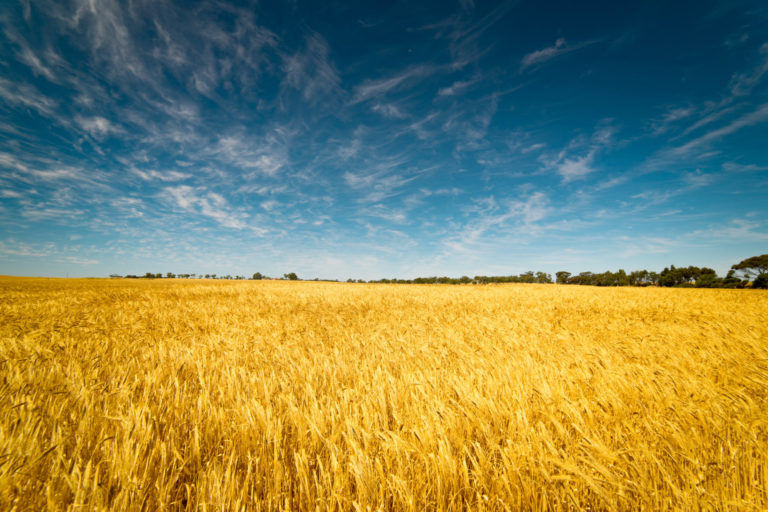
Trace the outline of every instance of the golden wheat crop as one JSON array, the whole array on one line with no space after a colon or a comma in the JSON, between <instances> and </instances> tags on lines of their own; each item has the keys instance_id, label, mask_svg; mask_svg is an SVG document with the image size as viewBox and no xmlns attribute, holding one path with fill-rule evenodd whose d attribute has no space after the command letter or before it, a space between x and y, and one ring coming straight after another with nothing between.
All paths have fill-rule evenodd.
<instances>
[{"instance_id":1,"label":"golden wheat crop","mask_svg":"<svg viewBox=\"0 0 768 512\"><path fill-rule=\"evenodd\" d=\"M768 293L756 291L638 288L607 289L551 285L454 286L266 282L0 279L0 510L573 510L766 509L768 499Z\"/></svg>"}]
</instances>

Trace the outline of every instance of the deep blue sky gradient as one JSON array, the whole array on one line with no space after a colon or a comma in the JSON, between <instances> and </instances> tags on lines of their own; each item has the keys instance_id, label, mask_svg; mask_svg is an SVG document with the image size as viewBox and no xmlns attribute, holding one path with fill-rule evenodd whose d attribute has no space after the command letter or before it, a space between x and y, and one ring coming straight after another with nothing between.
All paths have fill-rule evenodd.
<instances>
[{"instance_id":1,"label":"deep blue sky gradient","mask_svg":"<svg viewBox=\"0 0 768 512\"><path fill-rule=\"evenodd\" d=\"M200 2L76 0L4 2L0 9L0 274L64 276L157 272L237 274L297 272L301 277L346 278L414 277L418 275L511 274L531 270L558 271L660 269L669 264L711 266L723 274L735 261L768 251L768 5L759 1L701 2L370 2Z\"/></svg>"}]
</instances>

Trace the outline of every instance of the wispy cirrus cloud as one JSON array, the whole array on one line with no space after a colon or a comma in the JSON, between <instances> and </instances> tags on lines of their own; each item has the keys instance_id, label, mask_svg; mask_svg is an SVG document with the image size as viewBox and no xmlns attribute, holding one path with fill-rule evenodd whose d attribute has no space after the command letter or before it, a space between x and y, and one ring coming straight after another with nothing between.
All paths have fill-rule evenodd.
<instances>
[{"instance_id":1,"label":"wispy cirrus cloud","mask_svg":"<svg viewBox=\"0 0 768 512\"><path fill-rule=\"evenodd\" d=\"M681 157L689 154L693 151L733 133L737 132L743 128L763 123L768 121L768 103L764 103L751 112L742 115L728 124L719 128L710 131L680 146L674 147L664 153L671 156Z\"/></svg>"},{"instance_id":2,"label":"wispy cirrus cloud","mask_svg":"<svg viewBox=\"0 0 768 512\"><path fill-rule=\"evenodd\" d=\"M351 104L359 103L383 96L393 91L405 88L417 81L433 73L435 68L425 65L420 65L405 70L387 78L368 80L356 87L354 95L351 101Z\"/></svg>"},{"instance_id":3,"label":"wispy cirrus cloud","mask_svg":"<svg viewBox=\"0 0 768 512\"><path fill-rule=\"evenodd\" d=\"M406 113L399 107L395 104L391 103L376 103L371 106L371 110L378 113L384 117L390 119L404 119L408 117Z\"/></svg>"},{"instance_id":4,"label":"wispy cirrus cloud","mask_svg":"<svg viewBox=\"0 0 768 512\"><path fill-rule=\"evenodd\" d=\"M744 218L734 218L726 223L720 223L708 226L707 229L697 230L688 235L690 238L699 239L706 236L708 240L713 240L719 242L739 243L740 242L768 242L768 231L765 230L766 223L759 220Z\"/></svg>"},{"instance_id":5,"label":"wispy cirrus cloud","mask_svg":"<svg viewBox=\"0 0 768 512\"><path fill-rule=\"evenodd\" d=\"M212 192L206 192L202 189L186 185L172 187L165 187L164 194L181 209L214 219L219 224L224 227L236 229L243 229L247 227L246 221L248 217L246 213L232 211L226 199L218 193Z\"/></svg>"},{"instance_id":6,"label":"wispy cirrus cloud","mask_svg":"<svg viewBox=\"0 0 768 512\"><path fill-rule=\"evenodd\" d=\"M322 99L327 102L330 95L339 93L340 78L336 69L330 58L330 48L326 40L319 33L312 33L307 38L305 48L297 53L283 56L284 85L300 91L304 99L311 102L315 102Z\"/></svg>"},{"instance_id":7,"label":"wispy cirrus cloud","mask_svg":"<svg viewBox=\"0 0 768 512\"><path fill-rule=\"evenodd\" d=\"M506 0L499 3L492 9L484 15L477 18L475 9L465 9L465 16L455 16L435 25L433 29L440 31L447 31L447 36L450 41L449 51L451 56L451 68L455 70L461 69L476 61L488 51L488 47L483 47L481 40L485 34L507 16L508 16L517 3L517 0Z\"/></svg>"},{"instance_id":8,"label":"wispy cirrus cloud","mask_svg":"<svg viewBox=\"0 0 768 512\"><path fill-rule=\"evenodd\" d=\"M12 238L4 240L0 240L0 254L4 254L13 256L30 257L49 257L54 254L56 251L55 245L51 243L45 244L41 247L32 245Z\"/></svg>"},{"instance_id":9,"label":"wispy cirrus cloud","mask_svg":"<svg viewBox=\"0 0 768 512\"><path fill-rule=\"evenodd\" d=\"M615 134L619 130L605 119L589 138L581 136L572 139L567 146L556 153L544 153L537 159L543 163L546 170L554 170L561 178L563 184L582 179L596 172L595 163L597 157L604 152L610 150L614 143Z\"/></svg>"},{"instance_id":10,"label":"wispy cirrus cloud","mask_svg":"<svg viewBox=\"0 0 768 512\"><path fill-rule=\"evenodd\" d=\"M761 57L761 61L755 67L748 71L737 73L731 77L729 87L730 91L733 96L744 96L750 94L751 92L768 72L768 43L764 43L760 48L759 52Z\"/></svg>"},{"instance_id":11,"label":"wispy cirrus cloud","mask_svg":"<svg viewBox=\"0 0 768 512\"><path fill-rule=\"evenodd\" d=\"M287 144L286 139L290 136L286 130L277 129L265 137L250 137L240 134L231 134L220 137L215 146L209 147L204 151L221 160L235 165L243 171L255 171L268 176L274 176L288 163Z\"/></svg>"},{"instance_id":12,"label":"wispy cirrus cloud","mask_svg":"<svg viewBox=\"0 0 768 512\"><path fill-rule=\"evenodd\" d=\"M724 102L725 106L721 104L709 107L704 109L703 114L698 120L686 128L678 135L672 138L671 140L675 140L684 137L697 130L703 127L713 123L729 115L734 112L740 107L727 104L731 102Z\"/></svg>"},{"instance_id":13,"label":"wispy cirrus cloud","mask_svg":"<svg viewBox=\"0 0 768 512\"><path fill-rule=\"evenodd\" d=\"M193 174L173 170L159 171L151 169L147 170L144 170L133 167L131 171L145 181L152 181L169 182L180 181L191 178Z\"/></svg>"},{"instance_id":14,"label":"wispy cirrus cloud","mask_svg":"<svg viewBox=\"0 0 768 512\"><path fill-rule=\"evenodd\" d=\"M438 96L445 97L455 96L464 92L474 84L478 80L461 80L453 82L449 87L440 88L438 91Z\"/></svg>"},{"instance_id":15,"label":"wispy cirrus cloud","mask_svg":"<svg viewBox=\"0 0 768 512\"><path fill-rule=\"evenodd\" d=\"M492 241L516 239L520 243L524 243L543 230L542 222L554 211L550 204L550 199L545 193L538 191L530 194L524 199L504 199L498 200L493 196L474 199L472 205L466 208L464 214L466 220L456 235L445 237L441 242L447 251L470 255L480 255L482 249L494 245Z\"/></svg>"},{"instance_id":16,"label":"wispy cirrus cloud","mask_svg":"<svg viewBox=\"0 0 768 512\"><path fill-rule=\"evenodd\" d=\"M37 89L32 86L27 84L14 82L0 77L0 97L6 103L15 107L29 108L46 117L57 119L56 111L57 103L56 101L40 93Z\"/></svg>"},{"instance_id":17,"label":"wispy cirrus cloud","mask_svg":"<svg viewBox=\"0 0 768 512\"><path fill-rule=\"evenodd\" d=\"M656 119L651 122L651 131L653 136L658 136L668 132L674 125L682 120L690 118L697 110L692 106L669 108L660 119Z\"/></svg>"},{"instance_id":18,"label":"wispy cirrus cloud","mask_svg":"<svg viewBox=\"0 0 768 512\"><path fill-rule=\"evenodd\" d=\"M596 152L596 150L591 150L585 155L573 158L567 158L558 164L556 170L558 174L562 177L564 183L566 183L586 177L586 176L595 172L593 165Z\"/></svg>"},{"instance_id":19,"label":"wispy cirrus cloud","mask_svg":"<svg viewBox=\"0 0 768 512\"><path fill-rule=\"evenodd\" d=\"M745 164L741 164L734 162L727 162L722 165L723 171L731 173L750 173L757 172L768 171L768 165Z\"/></svg>"},{"instance_id":20,"label":"wispy cirrus cloud","mask_svg":"<svg viewBox=\"0 0 768 512\"><path fill-rule=\"evenodd\" d=\"M109 120L100 116L89 117L77 116L74 119L77 124L84 130L92 136L98 139L102 139L107 136L124 133L123 128Z\"/></svg>"},{"instance_id":21,"label":"wispy cirrus cloud","mask_svg":"<svg viewBox=\"0 0 768 512\"><path fill-rule=\"evenodd\" d=\"M552 46L546 47L526 54L521 60L520 67L521 72L526 70L531 67L538 66L546 62L566 54L582 49L598 42L597 40L590 41L586 41L573 44L568 44L564 38L558 38Z\"/></svg>"}]
</instances>

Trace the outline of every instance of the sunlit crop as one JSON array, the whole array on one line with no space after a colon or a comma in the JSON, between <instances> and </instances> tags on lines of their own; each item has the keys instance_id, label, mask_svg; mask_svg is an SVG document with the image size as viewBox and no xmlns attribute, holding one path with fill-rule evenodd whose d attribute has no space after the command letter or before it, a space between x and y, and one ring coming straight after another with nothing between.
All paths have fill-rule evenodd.
<instances>
[{"instance_id":1,"label":"sunlit crop","mask_svg":"<svg viewBox=\"0 0 768 512\"><path fill-rule=\"evenodd\" d=\"M165 280L56 280L0 279L0 509L5 510L572 510L767 509L768 493L768 292L743 290L604 288L548 285L451 286Z\"/></svg>"}]
</instances>

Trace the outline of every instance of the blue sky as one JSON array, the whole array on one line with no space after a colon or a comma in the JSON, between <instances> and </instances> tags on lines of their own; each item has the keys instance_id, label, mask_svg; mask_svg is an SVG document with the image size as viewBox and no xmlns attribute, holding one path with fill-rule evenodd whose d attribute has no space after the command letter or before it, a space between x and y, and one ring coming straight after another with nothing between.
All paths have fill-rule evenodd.
<instances>
[{"instance_id":1,"label":"blue sky","mask_svg":"<svg viewBox=\"0 0 768 512\"><path fill-rule=\"evenodd\" d=\"M558 271L659 270L668 264L710 266L722 274L736 261L768 251L768 6L763 2L449 2L258 2L254 3L90 0L8 2L0 6L0 274L78 276L155 272L280 275L293 271L306 278L370 278L434 275L516 274L528 270Z\"/></svg>"}]
</instances>

